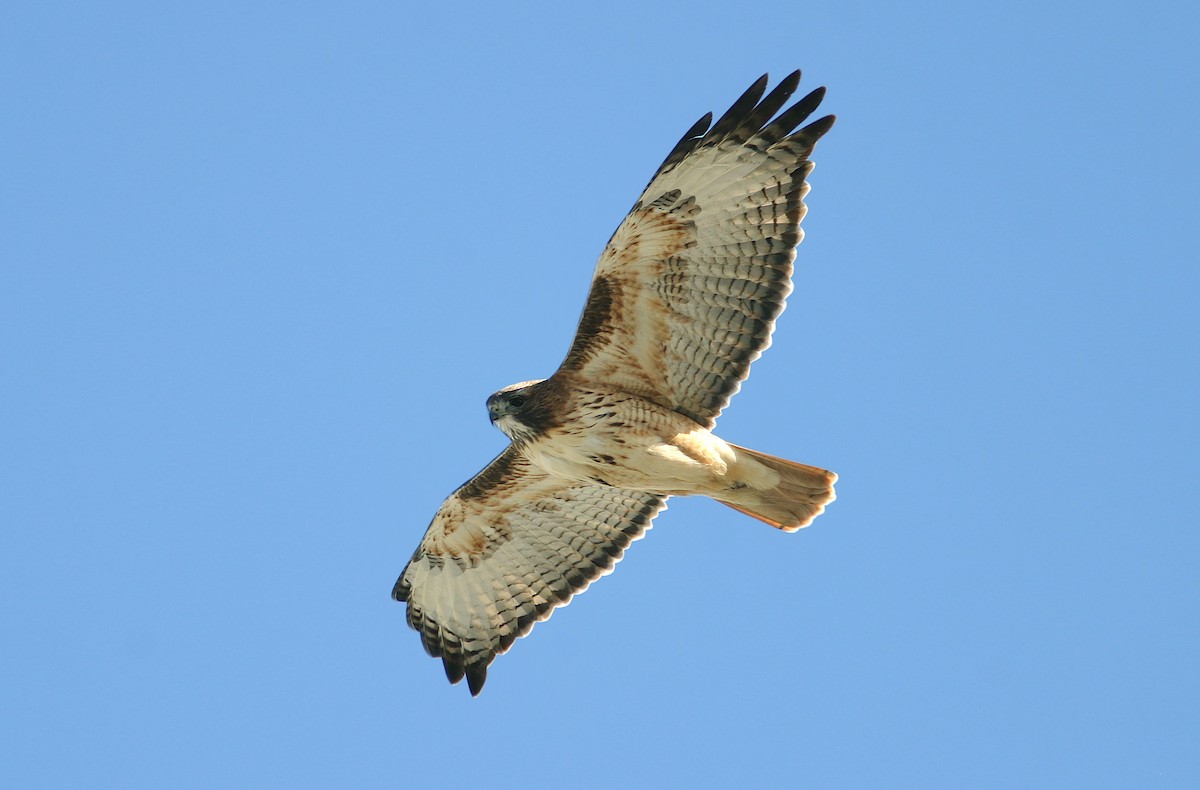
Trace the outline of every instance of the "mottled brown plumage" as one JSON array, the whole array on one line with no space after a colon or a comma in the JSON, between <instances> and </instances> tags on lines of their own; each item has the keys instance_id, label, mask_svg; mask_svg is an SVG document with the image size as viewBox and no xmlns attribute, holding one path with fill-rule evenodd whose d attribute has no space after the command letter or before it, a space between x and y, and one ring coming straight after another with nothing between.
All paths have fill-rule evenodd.
<instances>
[{"instance_id":1,"label":"mottled brown plumage","mask_svg":"<svg viewBox=\"0 0 1200 790\"><path fill-rule=\"evenodd\" d=\"M780 529L792 531L810 523L833 498L834 474L727 443L710 432L717 418L766 346L791 288L792 262L800 239L811 148L833 123L832 115L796 129L816 108L825 92L819 88L779 114L799 84L797 71L764 97L765 74L710 128L711 114L692 126L670 153L601 254L575 338L560 368L549 379L512 385L488 398L491 420L513 440L509 448L444 502L394 588L393 597L408 604L408 620L431 655L441 658L451 683L466 677L472 694L479 694L493 658L612 567L629 543L643 534L670 495L706 495Z\"/></svg>"}]
</instances>

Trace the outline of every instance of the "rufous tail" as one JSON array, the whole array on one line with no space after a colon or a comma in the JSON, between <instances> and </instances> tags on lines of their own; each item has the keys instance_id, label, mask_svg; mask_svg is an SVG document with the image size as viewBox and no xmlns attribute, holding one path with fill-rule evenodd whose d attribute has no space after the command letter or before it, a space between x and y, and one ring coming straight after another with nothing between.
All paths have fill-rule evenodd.
<instances>
[{"instance_id":1,"label":"rufous tail","mask_svg":"<svg viewBox=\"0 0 1200 790\"><path fill-rule=\"evenodd\" d=\"M839 476L827 470L794 462L731 444L739 457L737 461L751 465L760 464L778 475L778 483L768 488L755 487L752 483L722 492L714 498L723 504L784 531L792 532L808 525L835 499L834 484ZM760 478L760 475L747 475L748 479Z\"/></svg>"}]
</instances>

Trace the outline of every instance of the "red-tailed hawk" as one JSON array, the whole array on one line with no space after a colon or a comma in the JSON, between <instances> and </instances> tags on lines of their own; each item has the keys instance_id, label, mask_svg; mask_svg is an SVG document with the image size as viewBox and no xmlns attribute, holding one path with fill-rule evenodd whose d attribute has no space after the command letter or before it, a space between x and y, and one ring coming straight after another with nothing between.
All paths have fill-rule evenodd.
<instances>
[{"instance_id":1,"label":"red-tailed hawk","mask_svg":"<svg viewBox=\"0 0 1200 790\"><path fill-rule=\"evenodd\" d=\"M766 346L789 292L814 144L835 122L831 115L796 130L819 105L825 90L820 87L775 117L800 84L797 70L764 97L767 75L756 81L710 129L711 112L691 127L669 154L601 254L576 336L564 361L551 378L511 385L487 399L491 420L513 441L503 453L445 500L393 589L393 598L407 603L407 618L430 655L441 658L451 684L466 676L472 696L480 693L492 660L614 565L630 542L642 536L669 496L702 494L787 532L808 525L834 497L835 474L736 446L711 434L717 418Z\"/></svg>"}]
</instances>

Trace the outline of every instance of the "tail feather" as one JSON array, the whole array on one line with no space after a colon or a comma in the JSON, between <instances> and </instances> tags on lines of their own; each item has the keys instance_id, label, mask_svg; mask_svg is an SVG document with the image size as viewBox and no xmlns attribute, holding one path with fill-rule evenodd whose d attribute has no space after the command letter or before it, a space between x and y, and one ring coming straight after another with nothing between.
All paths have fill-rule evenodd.
<instances>
[{"instance_id":1,"label":"tail feather","mask_svg":"<svg viewBox=\"0 0 1200 790\"><path fill-rule=\"evenodd\" d=\"M784 531L792 532L808 525L835 499L834 484L839 476L827 470L794 462L731 444L738 457L738 465L746 465L745 486L722 491L715 499L723 504ZM760 465L776 473L769 476L772 481L778 476L778 482L770 487L756 487L754 481L762 480Z\"/></svg>"}]
</instances>

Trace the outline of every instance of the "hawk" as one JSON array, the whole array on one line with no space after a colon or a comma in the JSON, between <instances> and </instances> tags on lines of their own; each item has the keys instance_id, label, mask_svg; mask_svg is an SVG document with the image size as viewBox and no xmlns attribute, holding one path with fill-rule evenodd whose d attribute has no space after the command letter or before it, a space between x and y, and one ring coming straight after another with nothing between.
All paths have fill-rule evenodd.
<instances>
[{"instance_id":1,"label":"hawk","mask_svg":"<svg viewBox=\"0 0 1200 790\"><path fill-rule=\"evenodd\" d=\"M597 578L609 572L631 542L643 535L670 496L704 495L783 531L794 531L809 524L834 498L835 473L763 454L725 441L712 433L717 418L766 346L789 293L814 144L834 125L830 115L797 129L820 105L825 88L816 89L780 113L800 83L797 70L766 95L767 74L755 82L714 125L710 112L691 127L668 155L601 253L573 343L559 369L549 378L506 386L486 400L491 421L512 440L500 455L445 500L394 587L393 598L407 604L407 620L431 656L441 658L451 684L466 678L472 696L480 694L491 661Z\"/></svg>"}]
</instances>

